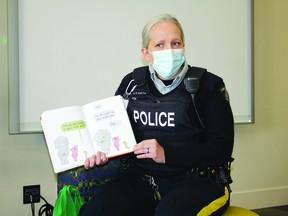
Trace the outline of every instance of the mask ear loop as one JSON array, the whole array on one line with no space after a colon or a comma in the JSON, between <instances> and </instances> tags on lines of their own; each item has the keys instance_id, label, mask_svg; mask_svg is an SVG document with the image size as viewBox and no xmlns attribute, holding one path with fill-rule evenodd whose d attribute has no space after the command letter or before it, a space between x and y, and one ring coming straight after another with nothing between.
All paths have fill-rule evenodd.
<instances>
[{"instance_id":1,"label":"mask ear loop","mask_svg":"<svg viewBox=\"0 0 288 216\"><path fill-rule=\"evenodd\" d=\"M131 84L134 80L133 78L129 83L127 87L123 96L124 99L128 99L128 98L137 86L138 85L134 85L130 91L129 93L129 89Z\"/></svg>"},{"instance_id":2,"label":"mask ear loop","mask_svg":"<svg viewBox=\"0 0 288 216\"><path fill-rule=\"evenodd\" d=\"M145 47L146 50L149 54L153 55L153 53L146 48Z\"/></svg>"},{"instance_id":3,"label":"mask ear loop","mask_svg":"<svg viewBox=\"0 0 288 216\"><path fill-rule=\"evenodd\" d=\"M147 52L148 53L153 56L154 59L153 52L154 51L151 51L146 48L145 49ZM152 63L149 62L149 64L153 65L152 64Z\"/></svg>"}]
</instances>

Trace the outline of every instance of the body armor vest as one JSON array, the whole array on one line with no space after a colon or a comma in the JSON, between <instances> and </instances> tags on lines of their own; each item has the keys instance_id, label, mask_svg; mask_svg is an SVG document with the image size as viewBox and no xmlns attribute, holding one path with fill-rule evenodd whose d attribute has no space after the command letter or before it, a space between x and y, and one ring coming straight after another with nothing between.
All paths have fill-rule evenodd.
<instances>
[{"instance_id":1,"label":"body armor vest","mask_svg":"<svg viewBox=\"0 0 288 216\"><path fill-rule=\"evenodd\" d=\"M137 78L137 74L134 80L136 83L131 82L127 88L132 88L131 92L125 98L129 100L127 110L130 120L137 142L139 142L145 139L156 139L163 148L166 146L184 143L186 146L188 141L192 145L197 145L199 144L202 128L193 127L191 116L191 95L185 88L183 82L174 90L162 96L157 98L151 93L147 80L139 84ZM187 171L188 168L171 166L154 162L152 159L143 159L139 160L134 160L136 164L146 170L147 173L154 174L156 173L162 175L173 175ZM145 76L148 79L146 69ZM142 77L144 71L142 71Z\"/></svg>"}]
</instances>

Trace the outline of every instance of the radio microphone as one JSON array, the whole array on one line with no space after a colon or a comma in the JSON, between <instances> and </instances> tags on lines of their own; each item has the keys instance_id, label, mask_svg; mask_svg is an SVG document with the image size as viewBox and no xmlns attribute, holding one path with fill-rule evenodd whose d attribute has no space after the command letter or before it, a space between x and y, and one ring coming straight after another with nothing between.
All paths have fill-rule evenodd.
<instances>
[{"instance_id":1,"label":"radio microphone","mask_svg":"<svg viewBox=\"0 0 288 216\"><path fill-rule=\"evenodd\" d=\"M199 79L194 77L186 77L184 80L184 84L186 89L190 94L194 94L198 92L199 88Z\"/></svg>"},{"instance_id":2,"label":"radio microphone","mask_svg":"<svg viewBox=\"0 0 288 216\"><path fill-rule=\"evenodd\" d=\"M198 92L199 88L199 78L197 77L186 77L184 80L185 89L191 94L192 99L195 110L199 121L202 127L203 129L204 127L204 125L202 120L199 115L195 102L195 94Z\"/></svg>"}]
</instances>

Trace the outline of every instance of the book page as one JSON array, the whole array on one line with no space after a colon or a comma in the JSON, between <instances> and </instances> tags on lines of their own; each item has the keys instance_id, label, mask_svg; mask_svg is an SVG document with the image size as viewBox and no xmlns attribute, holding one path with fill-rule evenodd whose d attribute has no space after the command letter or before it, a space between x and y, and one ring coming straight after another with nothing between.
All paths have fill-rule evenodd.
<instances>
[{"instance_id":1,"label":"book page","mask_svg":"<svg viewBox=\"0 0 288 216\"><path fill-rule=\"evenodd\" d=\"M116 96L90 103L82 107L89 130L95 151L101 151L106 153L107 157L113 157L131 152L136 142L131 126L123 100L121 96Z\"/></svg>"},{"instance_id":2,"label":"book page","mask_svg":"<svg viewBox=\"0 0 288 216\"><path fill-rule=\"evenodd\" d=\"M88 133L87 126L80 106L75 106L71 107L68 107L47 111L42 114L41 118L41 122L43 130L55 173L70 169L84 164L86 158L94 154L91 139Z\"/></svg>"}]
</instances>

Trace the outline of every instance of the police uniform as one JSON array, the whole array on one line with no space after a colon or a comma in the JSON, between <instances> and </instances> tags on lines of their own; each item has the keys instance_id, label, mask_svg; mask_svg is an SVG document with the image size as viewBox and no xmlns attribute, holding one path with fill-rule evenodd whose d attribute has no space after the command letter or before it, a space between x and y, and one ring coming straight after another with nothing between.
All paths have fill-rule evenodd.
<instances>
[{"instance_id":1,"label":"police uniform","mask_svg":"<svg viewBox=\"0 0 288 216\"><path fill-rule=\"evenodd\" d=\"M154 215L160 216L209 215L221 215L229 204L230 189L229 185L232 181L230 177L230 165L234 139L234 123L228 95L223 80L219 77L205 70L200 82L199 89L196 95L192 95L187 91L183 82L172 91L164 95L158 91L150 77L149 67L145 66L135 70L124 77L116 93L121 95L128 100L127 110L137 142L147 139L156 139L165 150L165 164L159 164L150 159L136 159L134 154L123 157L123 171L115 181L103 189L100 196L96 195L94 206L89 209L97 215L121 215L130 216L141 215L145 216ZM106 213L101 214L101 206L106 205L109 200L115 205L112 209L107 206ZM198 69L189 66L187 74L191 74ZM194 104L192 98L194 96Z\"/></svg>"}]
</instances>

